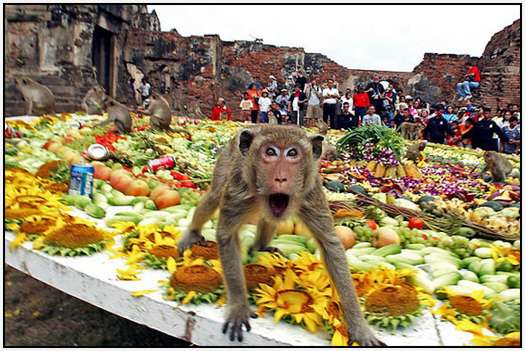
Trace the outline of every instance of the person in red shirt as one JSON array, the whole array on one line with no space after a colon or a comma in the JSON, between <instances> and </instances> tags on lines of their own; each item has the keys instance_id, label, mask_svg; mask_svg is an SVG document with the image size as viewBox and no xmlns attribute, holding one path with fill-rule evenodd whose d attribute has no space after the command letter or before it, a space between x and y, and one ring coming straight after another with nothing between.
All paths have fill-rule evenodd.
<instances>
[{"instance_id":1,"label":"person in red shirt","mask_svg":"<svg viewBox=\"0 0 525 351\"><path fill-rule=\"evenodd\" d=\"M475 89L479 88L480 84L480 73L479 69L475 63L473 64L467 62L466 64L469 68L465 77L465 81L461 82L456 85L456 91L459 96L458 101L468 100L472 97L471 93L471 89Z\"/></svg>"},{"instance_id":2,"label":"person in red shirt","mask_svg":"<svg viewBox=\"0 0 525 351\"><path fill-rule=\"evenodd\" d=\"M213 108L212 110L210 119L214 121L218 121L222 119L223 114L226 114L228 122L232 120L232 110L226 106L224 98L219 98L216 104Z\"/></svg>"},{"instance_id":3,"label":"person in red shirt","mask_svg":"<svg viewBox=\"0 0 525 351\"><path fill-rule=\"evenodd\" d=\"M353 95L353 102L355 110L355 115L359 118L357 119L362 120L363 116L367 113L367 111L370 105L370 101L368 93L364 91L363 87L359 84L357 92Z\"/></svg>"}]
</instances>

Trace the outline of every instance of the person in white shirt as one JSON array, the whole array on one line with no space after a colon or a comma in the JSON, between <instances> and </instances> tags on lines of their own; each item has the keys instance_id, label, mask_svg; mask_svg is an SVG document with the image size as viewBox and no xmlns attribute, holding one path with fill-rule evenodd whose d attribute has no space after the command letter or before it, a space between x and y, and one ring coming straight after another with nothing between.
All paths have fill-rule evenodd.
<instances>
[{"instance_id":1,"label":"person in white shirt","mask_svg":"<svg viewBox=\"0 0 525 351\"><path fill-rule=\"evenodd\" d=\"M349 105L349 111L352 112L353 112L353 102L352 93L351 89L347 88L345 94L341 97L340 102L342 107L345 103L348 103Z\"/></svg>"},{"instance_id":2,"label":"person in white shirt","mask_svg":"<svg viewBox=\"0 0 525 351\"><path fill-rule=\"evenodd\" d=\"M148 82L146 78L142 78L141 83L138 90L141 94L142 102L142 104L144 104L151 94L151 86L149 82Z\"/></svg>"},{"instance_id":3,"label":"person in white shirt","mask_svg":"<svg viewBox=\"0 0 525 351\"><path fill-rule=\"evenodd\" d=\"M306 93L308 99L308 103L306 115L307 120L315 123L321 116L321 109L320 105L322 94L322 90L317 84L315 79L312 79L310 83L306 85L305 91L305 95Z\"/></svg>"},{"instance_id":4,"label":"person in white shirt","mask_svg":"<svg viewBox=\"0 0 525 351\"><path fill-rule=\"evenodd\" d=\"M258 100L260 112L260 123L268 123L268 112L270 108L272 101L268 96L269 95L267 91L263 90L261 98Z\"/></svg>"},{"instance_id":5,"label":"person in white shirt","mask_svg":"<svg viewBox=\"0 0 525 351\"><path fill-rule=\"evenodd\" d=\"M270 80L270 83L267 88L268 92L271 97L275 97L277 93L278 88L278 84L276 79L275 76L271 75L269 76Z\"/></svg>"},{"instance_id":6,"label":"person in white shirt","mask_svg":"<svg viewBox=\"0 0 525 351\"><path fill-rule=\"evenodd\" d=\"M365 126L374 124L378 125L382 125L381 119L379 115L375 113L375 108L372 104L368 110L367 114L363 117L363 120L362 125Z\"/></svg>"},{"instance_id":7,"label":"person in white shirt","mask_svg":"<svg viewBox=\"0 0 525 351\"><path fill-rule=\"evenodd\" d=\"M330 127L333 127L335 123L336 106L337 100L339 97L339 91L334 86L334 81L329 78L327 86L323 91L323 119L325 123L329 124Z\"/></svg>"}]
</instances>

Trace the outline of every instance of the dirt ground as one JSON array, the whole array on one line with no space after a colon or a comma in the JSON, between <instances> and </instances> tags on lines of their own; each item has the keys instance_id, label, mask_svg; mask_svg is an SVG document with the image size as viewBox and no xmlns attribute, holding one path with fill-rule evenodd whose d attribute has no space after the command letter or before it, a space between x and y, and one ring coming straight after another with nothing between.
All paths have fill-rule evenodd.
<instances>
[{"instance_id":1,"label":"dirt ground","mask_svg":"<svg viewBox=\"0 0 525 351\"><path fill-rule=\"evenodd\" d=\"M50 347L54 346L127 347L167 347L190 346L190 344L139 324L132 322L70 296L16 270L4 265L5 272L4 281L5 296L4 305L4 346L45 346Z\"/></svg>"}]
</instances>

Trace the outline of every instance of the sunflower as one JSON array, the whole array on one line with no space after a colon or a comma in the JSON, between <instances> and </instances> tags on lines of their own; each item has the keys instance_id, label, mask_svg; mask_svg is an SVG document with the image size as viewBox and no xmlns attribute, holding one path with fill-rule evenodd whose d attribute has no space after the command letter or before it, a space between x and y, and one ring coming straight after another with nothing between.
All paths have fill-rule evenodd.
<instances>
[{"instance_id":1,"label":"sunflower","mask_svg":"<svg viewBox=\"0 0 525 351\"><path fill-rule=\"evenodd\" d=\"M370 324L374 324L384 328L394 330L400 327L404 328L412 324L421 313L421 304L419 300L417 290L411 286L404 283L400 285L383 284L376 287L362 299L364 307L364 316Z\"/></svg>"},{"instance_id":2,"label":"sunflower","mask_svg":"<svg viewBox=\"0 0 525 351\"><path fill-rule=\"evenodd\" d=\"M517 347L521 347L521 339L520 332L514 332L506 335L502 337L494 336L477 335L472 339L472 343L476 346L498 346Z\"/></svg>"},{"instance_id":3,"label":"sunflower","mask_svg":"<svg viewBox=\"0 0 525 351\"><path fill-rule=\"evenodd\" d=\"M187 250L182 258L176 263L173 257L167 258L167 268L172 273L170 281L166 284L167 288L166 297L169 300L177 301L185 304L189 303L198 304L202 302L206 302L210 303L219 301L224 292L222 285L221 271L218 262L207 263L201 258L193 259L189 250Z\"/></svg>"},{"instance_id":4,"label":"sunflower","mask_svg":"<svg viewBox=\"0 0 525 351\"><path fill-rule=\"evenodd\" d=\"M19 230L27 234L35 234L39 235L43 234L49 230L49 229L55 225L56 220L50 217L46 216L31 216L24 221L20 226Z\"/></svg>"},{"instance_id":5,"label":"sunflower","mask_svg":"<svg viewBox=\"0 0 525 351\"><path fill-rule=\"evenodd\" d=\"M259 313L261 314L268 310L274 311L274 319L276 323L282 319L291 323L304 325L309 332L316 332L323 323L321 315L314 310L315 304L325 304L328 298L320 294L314 290L302 290L295 288L299 277L291 270L286 270L284 277L278 276L274 278L274 284L271 286L267 284L261 284L255 291L256 302L259 307Z\"/></svg>"},{"instance_id":6,"label":"sunflower","mask_svg":"<svg viewBox=\"0 0 525 351\"><path fill-rule=\"evenodd\" d=\"M478 324L483 323L486 319L489 308L491 304L491 301L485 299L483 292L478 290L465 294L459 293L450 288L446 288L441 291L446 295L448 300L441 305L438 309L434 311L434 314L440 315L445 319L449 320L455 324L459 321L464 320L468 320Z\"/></svg>"},{"instance_id":7,"label":"sunflower","mask_svg":"<svg viewBox=\"0 0 525 351\"><path fill-rule=\"evenodd\" d=\"M289 265L289 261L283 256L277 253L263 252L257 252L255 259L255 263L261 264L273 268L276 274L282 274L288 269Z\"/></svg>"},{"instance_id":8,"label":"sunflower","mask_svg":"<svg viewBox=\"0 0 525 351\"><path fill-rule=\"evenodd\" d=\"M244 266L244 272L247 288L250 290L256 287L260 284L271 284L273 281L273 276L275 275L275 271L270 267L260 264L255 263L251 263Z\"/></svg>"},{"instance_id":9,"label":"sunflower","mask_svg":"<svg viewBox=\"0 0 525 351\"><path fill-rule=\"evenodd\" d=\"M219 256L218 247L216 242L210 241L206 241L203 245L199 244L193 245L191 248L192 255L195 257L201 257L205 259L217 259Z\"/></svg>"},{"instance_id":10,"label":"sunflower","mask_svg":"<svg viewBox=\"0 0 525 351\"><path fill-rule=\"evenodd\" d=\"M352 274L353 283L355 287L358 296L365 296L369 291L373 290L376 286L380 286L384 284L399 285L408 285L412 286L412 283L414 274L411 270L405 269L396 270L382 269L378 269L365 272Z\"/></svg>"},{"instance_id":11,"label":"sunflower","mask_svg":"<svg viewBox=\"0 0 525 351\"><path fill-rule=\"evenodd\" d=\"M73 256L82 255L90 255L102 250L106 247L111 244L112 234L102 231L89 222L76 218L74 222L68 217L65 222L61 219L57 222L57 226L53 228L46 234L40 237L33 242L33 248L42 250L42 251L51 255Z\"/></svg>"}]
</instances>

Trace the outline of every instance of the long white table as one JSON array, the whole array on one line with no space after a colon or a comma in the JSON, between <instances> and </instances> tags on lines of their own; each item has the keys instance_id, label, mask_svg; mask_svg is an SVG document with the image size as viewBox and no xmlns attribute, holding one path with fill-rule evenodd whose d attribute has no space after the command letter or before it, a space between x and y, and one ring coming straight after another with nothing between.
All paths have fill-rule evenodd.
<instances>
[{"instance_id":1,"label":"long white table","mask_svg":"<svg viewBox=\"0 0 525 351\"><path fill-rule=\"evenodd\" d=\"M121 281L116 278L116 268L126 268L125 263L122 259L111 259L105 251L88 257L66 257L52 256L31 249L32 244L28 242L14 250L9 250L9 243L16 237L10 232L5 232L4 238L5 252L5 263L61 291L122 317L200 346L329 346L328 334L321 332L313 335L300 327L282 322L275 324L271 315L251 321L252 331L244 334L244 340L232 342L221 332L223 321L224 309L211 304L186 305L164 300L162 296L163 291L158 282L163 279L169 279L169 272L150 269L141 272L139 281ZM437 320L427 309L414 326L403 331L395 333L376 330L378 337L390 346L466 346L472 338L472 334L458 331L452 324ZM133 291L157 289L157 291L141 297L135 297L131 295ZM107 216L112 216L113 212L126 210L125 207L109 208ZM73 209L72 213L81 217L93 219L80 211ZM101 227L105 227L102 220L96 221ZM23 120L29 120L33 117L17 117Z\"/></svg>"}]
</instances>

